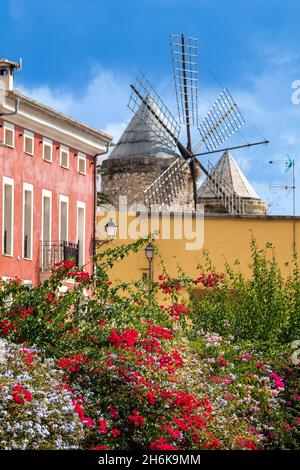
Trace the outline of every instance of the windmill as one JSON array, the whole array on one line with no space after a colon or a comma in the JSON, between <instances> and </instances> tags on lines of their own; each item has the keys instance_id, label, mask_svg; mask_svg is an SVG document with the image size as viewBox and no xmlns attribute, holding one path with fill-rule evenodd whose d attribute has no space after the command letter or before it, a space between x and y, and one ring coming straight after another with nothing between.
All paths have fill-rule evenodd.
<instances>
[{"instance_id":1,"label":"windmill","mask_svg":"<svg viewBox=\"0 0 300 470\"><path fill-rule=\"evenodd\" d=\"M182 186L182 176L184 169L188 165L193 191L193 201L195 209L197 204L197 189L196 180L197 166L206 175L213 192L222 202L228 212L239 214L243 213L243 200L236 195L231 187L216 176L213 165L209 164L207 169L197 157L238 148L269 143L267 140L223 149L218 148L244 125L245 121L236 103L227 88L224 88L202 121L199 121L198 110L198 51L197 38L187 38L183 35L170 34L170 45L179 121L174 117L142 71L138 74L135 84L131 84L131 93L128 107L154 135L155 139L167 146L172 150L177 149L180 156L149 186L144 191L145 204L149 207L153 204L163 205L171 202ZM200 134L199 141L193 148L191 138L191 126L197 127ZM186 146L179 139L181 126L185 126L186 132ZM204 145L207 151L200 153L196 153Z\"/></svg>"}]
</instances>

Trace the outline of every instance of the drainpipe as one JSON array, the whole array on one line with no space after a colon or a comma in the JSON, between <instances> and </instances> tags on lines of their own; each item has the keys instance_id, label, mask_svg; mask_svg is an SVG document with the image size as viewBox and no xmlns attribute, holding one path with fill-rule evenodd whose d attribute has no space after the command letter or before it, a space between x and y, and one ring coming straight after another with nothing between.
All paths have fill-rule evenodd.
<instances>
[{"instance_id":1,"label":"drainpipe","mask_svg":"<svg viewBox=\"0 0 300 470\"><path fill-rule=\"evenodd\" d=\"M106 144L106 150L102 153L94 155L94 192L93 213L93 258L96 254L96 230L97 210L97 158L98 156L102 156L108 153L111 142L110 142ZM93 259L93 273L94 271L95 265L95 261Z\"/></svg>"},{"instance_id":2,"label":"drainpipe","mask_svg":"<svg viewBox=\"0 0 300 470\"><path fill-rule=\"evenodd\" d=\"M15 101L15 107L14 111L5 113L0 113L0 117L5 116L9 116L16 115L18 112L20 100L18 97Z\"/></svg>"}]
</instances>

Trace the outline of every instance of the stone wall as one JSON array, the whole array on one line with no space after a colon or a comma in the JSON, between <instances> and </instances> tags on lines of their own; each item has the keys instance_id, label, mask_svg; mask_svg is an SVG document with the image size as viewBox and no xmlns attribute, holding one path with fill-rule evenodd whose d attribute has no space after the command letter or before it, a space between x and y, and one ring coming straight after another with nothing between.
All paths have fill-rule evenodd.
<instances>
[{"instance_id":1,"label":"stone wall","mask_svg":"<svg viewBox=\"0 0 300 470\"><path fill-rule=\"evenodd\" d=\"M267 207L266 203L259 199L250 199L243 198L244 206L244 215L265 215L267 212ZM200 204L204 204L204 209L205 213L214 214L223 213L227 213L227 210L218 198L199 198L198 203Z\"/></svg>"},{"instance_id":2,"label":"stone wall","mask_svg":"<svg viewBox=\"0 0 300 470\"><path fill-rule=\"evenodd\" d=\"M175 160L174 158L143 157L125 158L118 158L108 159L103 162L101 175L102 181L102 191L108 196L115 206L118 206L119 200L119 196L127 196L128 206L135 203L140 204L144 204L144 190L154 182ZM182 204L186 204L190 198L192 187L188 165L183 174L184 181L181 188L176 188L177 196L173 199L173 203Z\"/></svg>"}]
</instances>

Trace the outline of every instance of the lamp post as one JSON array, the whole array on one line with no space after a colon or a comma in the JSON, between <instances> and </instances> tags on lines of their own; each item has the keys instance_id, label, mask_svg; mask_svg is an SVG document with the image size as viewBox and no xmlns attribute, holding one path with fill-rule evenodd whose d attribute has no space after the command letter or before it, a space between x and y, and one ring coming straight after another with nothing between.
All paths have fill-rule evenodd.
<instances>
[{"instance_id":1,"label":"lamp post","mask_svg":"<svg viewBox=\"0 0 300 470\"><path fill-rule=\"evenodd\" d=\"M152 282L153 274L152 269L152 265L154 254L154 249L153 245L149 242L145 249L145 254L148 261L149 266L148 267L148 284L149 306L151 305L152 301L151 296Z\"/></svg>"},{"instance_id":2,"label":"lamp post","mask_svg":"<svg viewBox=\"0 0 300 470\"><path fill-rule=\"evenodd\" d=\"M99 248L115 239L116 237L118 227L115 222L111 217L105 226L105 231L107 236L105 239L101 240L96 240L96 247Z\"/></svg>"}]
</instances>

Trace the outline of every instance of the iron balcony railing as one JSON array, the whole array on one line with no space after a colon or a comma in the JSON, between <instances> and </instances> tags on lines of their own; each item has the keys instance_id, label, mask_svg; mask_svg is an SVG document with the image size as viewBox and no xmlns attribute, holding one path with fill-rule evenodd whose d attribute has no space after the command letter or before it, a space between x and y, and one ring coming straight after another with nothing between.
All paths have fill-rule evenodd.
<instances>
[{"instance_id":1,"label":"iron balcony railing","mask_svg":"<svg viewBox=\"0 0 300 470\"><path fill-rule=\"evenodd\" d=\"M79 243L72 243L65 241L56 242L50 241L41 241L41 271L50 271L56 263L65 260L72 259L78 266L79 262Z\"/></svg>"}]
</instances>

